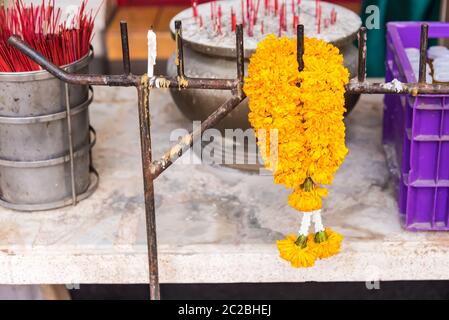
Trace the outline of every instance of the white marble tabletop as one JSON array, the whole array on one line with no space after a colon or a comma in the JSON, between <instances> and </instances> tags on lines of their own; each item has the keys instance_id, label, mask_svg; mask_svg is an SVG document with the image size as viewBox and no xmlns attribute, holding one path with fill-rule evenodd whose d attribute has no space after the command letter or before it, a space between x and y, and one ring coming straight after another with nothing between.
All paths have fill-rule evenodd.
<instances>
[{"instance_id":1,"label":"white marble tabletop","mask_svg":"<svg viewBox=\"0 0 449 320\"><path fill-rule=\"evenodd\" d=\"M449 233L409 233L401 228L391 180L389 176L381 143L382 97L363 97L347 122L350 153L343 167L338 173L324 208L324 222L346 236L341 254L330 260L321 261L312 269L294 269L278 258L275 240L298 229L300 216L287 205L288 191L272 182L272 177L251 174L219 166L175 164L156 181L156 205L161 283L287 282L328 281L412 280L449 279ZM93 196L73 207L47 212L23 213L0 209L0 284L144 283L148 281L138 123L135 88L95 88L96 97L91 109L92 124L97 130L98 142L93 153L95 165L100 174L100 186ZM155 91L151 94L154 154L159 157L170 144L169 137L173 129L190 125L175 107L167 91Z\"/></svg>"}]
</instances>

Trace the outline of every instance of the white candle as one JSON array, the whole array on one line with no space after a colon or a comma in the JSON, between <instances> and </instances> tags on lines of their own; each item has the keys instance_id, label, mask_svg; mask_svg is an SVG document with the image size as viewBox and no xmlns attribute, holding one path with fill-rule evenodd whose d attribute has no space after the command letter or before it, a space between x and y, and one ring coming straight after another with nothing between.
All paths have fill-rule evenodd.
<instances>
[{"instance_id":1,"label":"white candle","mask_svg":"<svg viewBox=\"0 0 449 320\"><path fill-rule=\"evenodd\" d=\"M148 41L148 71L147 73L150 78L154 76L154 66L156 63L157 51L157 47L156 42L157 44L156 34L152 31L154 30L149 30L147 35Z\"/></svg>"},{"instance_id":2,"label":"white candle","mask_svg":"<svg viewBox=\"0 0 449 320\"><path fill-rule=\"evenodd\" d=\"M440 72L442 73L438 73L434 75L434 79L439 82L449 82L449 72Z\"/></svg>"}]
</instances>

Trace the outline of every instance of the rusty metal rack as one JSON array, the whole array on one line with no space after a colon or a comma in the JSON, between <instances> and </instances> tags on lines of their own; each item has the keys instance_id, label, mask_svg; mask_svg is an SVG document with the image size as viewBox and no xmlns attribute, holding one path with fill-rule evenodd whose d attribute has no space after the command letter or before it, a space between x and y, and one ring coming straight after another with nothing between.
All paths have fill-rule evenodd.
<instances>
[{"instance_id":1,"label":"rusty metal rack","mask_svg":"<svg viewBox=\"0 0 449 320\"><path fill-rule=\"evenodd\" d=\"M194 78L187 77L184 72L183 43L181 21L175 21L177 77L169 78L162 76L155 76L150 78L146 75L139 76L131 74L127 26L126 22L121 22L121 33L123 57L124 75L93 75L69 74L48 61L42 56L17 37L11 37L8 42L56 77L67 83L82 85L117 86L126 87L133 86L137 88L143 174L147 240L150 296L151 299L160 299L157 244L154 198L154 180L192 146L194 139L202 135L205 130L215 126L247 97L243 93L244 73L244 58L243 25L238 25L236 31L236 65L237 77L233 79L216 79ZM201 127L185 136L158 160L152 160L152 153L150 111L150 90L156 88L170 88L182 90L195 89L230 90L234 93L231 98L219 107L202 123ZM418 83L402 83L400 88L383 83L370 83L366 81L366 43L367 37L366 28L361 28L358 35L359 48L358 75L346 87L347 92L353 94L449 94L449 85L425 84L426 66L426 52L428 40L428 25L423 23L421 34L420 74ZM304 65L303 59L304 49L304 26L298 25L297 29L298 67L301 72Z\"/></svg>"}]
</instances>

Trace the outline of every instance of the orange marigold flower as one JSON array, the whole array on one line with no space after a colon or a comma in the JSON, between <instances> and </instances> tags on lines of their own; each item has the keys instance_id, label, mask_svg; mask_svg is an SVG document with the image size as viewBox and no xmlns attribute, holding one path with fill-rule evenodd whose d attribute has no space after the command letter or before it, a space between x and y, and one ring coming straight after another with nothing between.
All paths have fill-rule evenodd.
<instances>
[{"instance_id":1,"label":"orange marigold flower","mask_svg":"<svg viewBox=\"0 0 449 320\"><path fill-rule=\"evenodd\" d=\"M280 257L285 260L290 262L293 267L298 268L304 268L313 267L315 263L316 258L315 253L311 251L309 247L302 248L296 244L297 237L293 233L284 240L277 240L277 246L280 253Z\"/></svg>"},{"instance_id":2,"label":"orange marigold flower","mask_svg":"<svg viewBox=\"0 0 449 320\"><path fill-rule=\"evenodd\" d=\"M288 202L290 206L300 211L305 212L312 212L318 210L322 208L322 198L327 197L328 191L325 189L314 186L311 191L306 191L301 187L295 188L293 193L289 197Z\"/></svg>"},{"instance_id":3,"label":"orange marigold flower","mask_svg":"<svg viewBox=\"0 0 449 320\"><path fill-rule=\"evenodd\" d=\"M325 259L333 256L338 254L341 248L341 244L343 240L343 236L340 234L331 230L328 227L325 231L328 240L320 243L316 242L313 234L309 235L307 245L317 258L321 259Z\"/></svg>"}]
</instances>

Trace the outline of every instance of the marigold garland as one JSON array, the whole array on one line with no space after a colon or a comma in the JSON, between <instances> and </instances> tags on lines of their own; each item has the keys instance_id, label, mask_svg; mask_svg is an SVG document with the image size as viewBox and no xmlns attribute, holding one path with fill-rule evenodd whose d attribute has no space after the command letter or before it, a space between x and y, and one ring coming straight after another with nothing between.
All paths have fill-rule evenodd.
<instances>
[{"instance_id":1,"label":"marigold garland","mask_svg":"<svg viewBox=\"0 0 449 320\"><path fill-rule=\"evenodd\" d=\"M290 236L283 240L277 242L282 258L290 262L295 267L312 267L316 258L326 258L339 252L342 236L322 226L320 212L315 211L322 209L322 199L327 196L327 190L321 186L332 184L335 173L343 162L348 150L345 145L344 104L345 85L349 82L349 74L343 63L343 57L337 48L321 40L306 37L304 44L304 70L300 73L298 69L296 41L287 37L277 38L273 35L268 35L258 46L256 52L251 58L247 79L243 88L249 99L249 121L255 130L260 151L266 167L273 171L275 183L294 189L288 200L289 205L301 212L314 213L315 235L308 239L308 232L301 231L298 238ZM308 230L310 223L310 216L303 216L303 227ZM277 137L272 136L272 130L276 130Z\"/></svg>"}]
</instances>

